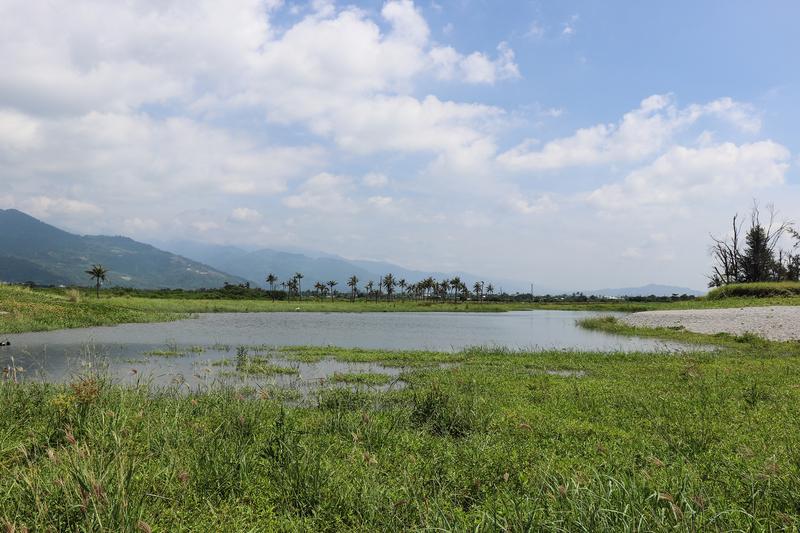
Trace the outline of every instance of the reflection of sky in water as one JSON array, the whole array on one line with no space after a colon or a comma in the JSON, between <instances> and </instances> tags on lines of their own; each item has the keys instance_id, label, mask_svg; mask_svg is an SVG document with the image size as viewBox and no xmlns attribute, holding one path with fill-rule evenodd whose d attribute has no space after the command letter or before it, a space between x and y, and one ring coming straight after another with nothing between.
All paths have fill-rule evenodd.
<instances>
[{"instance_id":1,"label":"reflection of sky in water","mask_svg":"<svg viewBox=\"0 0 800 533\"><path fill-rule=\"evenodd\" d=\"M227 358L235 360L236 345L259 345L276 346L309 345L411 350L423 349L449 352L476 345L529 349L566 349L590 351L666 351L680 349L680 345L656 340L615 336L578 327L575 321L600 313L559 311L528 311L504 313L235 313L206 314L194 319L168 323L138 324L10 335L12 346L0 348L0 367L9 365L13 356L16 365L24 368L27 380L38 375L56 380L88 370L92 366L106 366L114 377L126 383L141 381L163 384L185 382L190 386L214 383L229 378L234 367L216 366L211 363ZM273 357L271 363L296 368L300 374L247 378L262 384L302 386L330 377L334 372L378 372L396 376L400 370L371 363L348 363L326 359L316 363L302 363ZM202 346L204 351L179 357L146 356L146 351L171 349L185 351L188 346Z\"/></svg>"}]
</instances>

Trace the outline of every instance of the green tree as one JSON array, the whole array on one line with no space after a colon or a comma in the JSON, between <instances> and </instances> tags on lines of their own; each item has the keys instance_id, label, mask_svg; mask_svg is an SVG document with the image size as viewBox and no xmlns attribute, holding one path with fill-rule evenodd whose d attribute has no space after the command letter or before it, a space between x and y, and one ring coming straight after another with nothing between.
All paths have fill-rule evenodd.
<instances>
[{"instance_id":1,"label":"green tree","mask_svg":"<svg viewBox=\"0 0 800 533\"><path fill-rule=\"evenodd\" d=\"M323 294L326 290L326 286L323 283L319 282L315 282L314 287L317 293L318 298L323 295Z\"/></svg>"},{"instance_id":2,"label":"green tree","mask_svg":"<svg viewBox=\"0 0 800 533\"><path fill-rule=\"evenodd\" d=\"M450 281L450 285L453 290L454 303L456 303L456 299L458 298L458 294L461 292L462 286L462 282L460 277L456 276Z\"/></svg>"},{"instance_id":3,"label":"green tree","mask_svg":"<svg viewBox=\"0 0 800 533\"><path fill-rule=\"evenodd\" d=\"M349 288L350 286L351 292L351 303L355 301L356 296L357 292L357 286L359 281L358 276L354 275L349 278L347 284Z\"/></svg>"},{"instance_id":4,"label":"green tree","mask_svg":"<svg viewBox=\"0 0 800 533\"><path fill-rule=\"evenodd\" d=\"M476 296L479 302L482 300L483 286L483 281L476 281L473 286L473 289Z\"/></svg>"},{"instance_id":5,"label":"green tree","mask_svg":"<svg viewBox=\"0 0 800 533\"><path fill-rule=\"evenodd\" d=\"M745 246L741 260L741 264L745 282L753 282L768 281L773 279L773 274L776 266L776 262L773 250L769 247L768 237L765 228L760 225L754 225L748 231L745 237Z\"/></svg>"},{"instance_id":6,"label":"green tree","mask_svg":"<svg viewBox=\"0 0 800 533\"><path fill-rule=\"evenodd\" d=\"M367 292L367 299L372 295L374 287L374 283L370 280L365 284L365 288Z\"/></svg>"},{"instance_id":7,"label":"green tree","mask_svg":"<svg viewBox=\"0 0 800 533\"><path fill-rule=\"evenodd\" d=\"M750 225L746 232L742 233L743 224L736 214L733 218L733 229L731 234L722 238L712 236L713 244L711 250L714 262L712 272L709 278L709 286L715 287L740 282L781 281L790 279L790 272L794 259L792 254L777 248L786 234L794 235L795 230L789 221L780 222L776 220L777 215L773 205L768 206L768 222L762 223L760 210L758 204L754 203L750 217Z\"/></svg>"},{"instance_id":8,"label":"green tree","mask_svg":"<svg viewBox=\"0 0 800 533\"><path fill-rule=\"evenodd\" d=\"M102 282L106 281L106 277L109 271L99 264L95 264L97 265L93 265L91 269L85 271L85 273L89 275L91 279L95 281L96 291L96 295L99 300L99 293L100 287Z\"/></svg>"},{"instance_id":9,"label":"green tree","mask_svg":"<svg viewBox=\"0 0 800 533\"><path fill-rule=\"evenodd\" d=\"M302 300L302 294L301 281L304 277L303 273L297 272L296 272L293 277L296 283L296 290L298 297L299 300Z\"/></svg>"},{"instance_id":10,"label":"green tree","mask_svg":"<svg viewBox=\"0 0 800 533\"><path fill-rule=\"evenodd\" d=\"M395 279L393 275L390 273L383 277L382 284L386 288L387 296L387 300L390 301L395 287L397 284Z\"/></svg>"},{"instance_id":11,"label":"green tree","mask_svg":"<svg viewBox=\"0 0 800 533\"><path fill-rule=\"evenodd\" d=\"M275 285L278 280L278 277L272 273L269 273L266 278L266 282L268 283L270 290L270 294L272 298L272 301L275 301L275 294L274 296L275 289Z\"/></svg>"},{"instance_id":12,"label":"green tree","mask_svg":"<svg viewBox=\"0 0 800 533\"><path fill-rule=\"evenodd\" d=\"M331 300L332 302L334 299L334 287L339 284L338 283L338 282L334 280L331 280L327 282L327 286L331 287L330 288L330 292Z\"/></svg>"}]
</instances>

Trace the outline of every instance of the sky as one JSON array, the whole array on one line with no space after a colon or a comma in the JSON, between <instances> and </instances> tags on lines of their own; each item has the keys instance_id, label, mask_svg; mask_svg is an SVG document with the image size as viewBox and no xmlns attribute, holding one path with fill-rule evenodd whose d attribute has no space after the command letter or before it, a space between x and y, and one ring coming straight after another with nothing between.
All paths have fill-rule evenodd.
<instances>
[{"instance_id":1,"label":"sky","mask_svg":"<svg viewBox=\"0 0 800 533\"><path fill-rule=\"evenodd\" d=\"M385 260L422 270L465 271L557 288L599 288L661 283L703 289L710 266L709 234L724 235L734 212L746 213L754 200L775 206L782 217L800 221L800 31L800 3L794 1L689 1L653 2L591 1L403 0L354 2L269 0L161 0L41 2L0 0L0 208L15 208L77 233L123 234L149 243L188 240L253 247L299 246L352 258Z\"/></svg>"}]
</instances>

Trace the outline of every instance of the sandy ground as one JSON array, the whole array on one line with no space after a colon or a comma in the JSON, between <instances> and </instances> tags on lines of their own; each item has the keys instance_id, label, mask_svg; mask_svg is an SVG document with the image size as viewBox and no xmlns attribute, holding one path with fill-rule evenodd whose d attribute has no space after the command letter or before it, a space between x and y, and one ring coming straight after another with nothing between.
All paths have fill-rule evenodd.
<instances>
[{"instance_id":1,"label":"sandy ground","mask_svg":"<svg viewBox=\"0 0 800 533\"><path fill-rule=\"evenodd\" d=\"M755 307L723 309L651 311L634 313L623 317L622 321L632 326L647 327L675 327L682 326L687 330L694 332L708 334L723 332L739 335L749 332L764 338L777 341L800 340L800 306L780 306L776 307Z\"/></svg>"}]
</instances>

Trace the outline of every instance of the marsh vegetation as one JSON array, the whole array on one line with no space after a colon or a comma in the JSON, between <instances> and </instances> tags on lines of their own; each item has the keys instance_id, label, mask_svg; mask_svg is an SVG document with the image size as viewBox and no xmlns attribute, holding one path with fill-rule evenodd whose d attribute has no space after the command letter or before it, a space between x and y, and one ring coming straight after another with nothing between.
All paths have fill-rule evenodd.
<instances>
[{"instance_id":1,"label":"marsh vegetation","mask_svg":"<svg viewBox=\"0 0 800 533\"><path fill-rule=\"evenodd\" d=\"M94 373L77 376L69 385L0 383L0 446L0 518L9 528L43 530L299 529L304 530L510 529L607 530L752 530L797 527L800 474L796 436L800 430L799 347L750 339L730 339L721 352L652 357L644 354L538 353L477 349L452 354L309 348L292 348L291 355L300 359L327 357L392 364L408 360L418 365L403 372L406 388L384 391L321 387L308 404L296 405L269 391L229 386L190 392L177 388L121 387ZM374 378L340 376L350 383Z\"/></svg>"}]
</instances>

